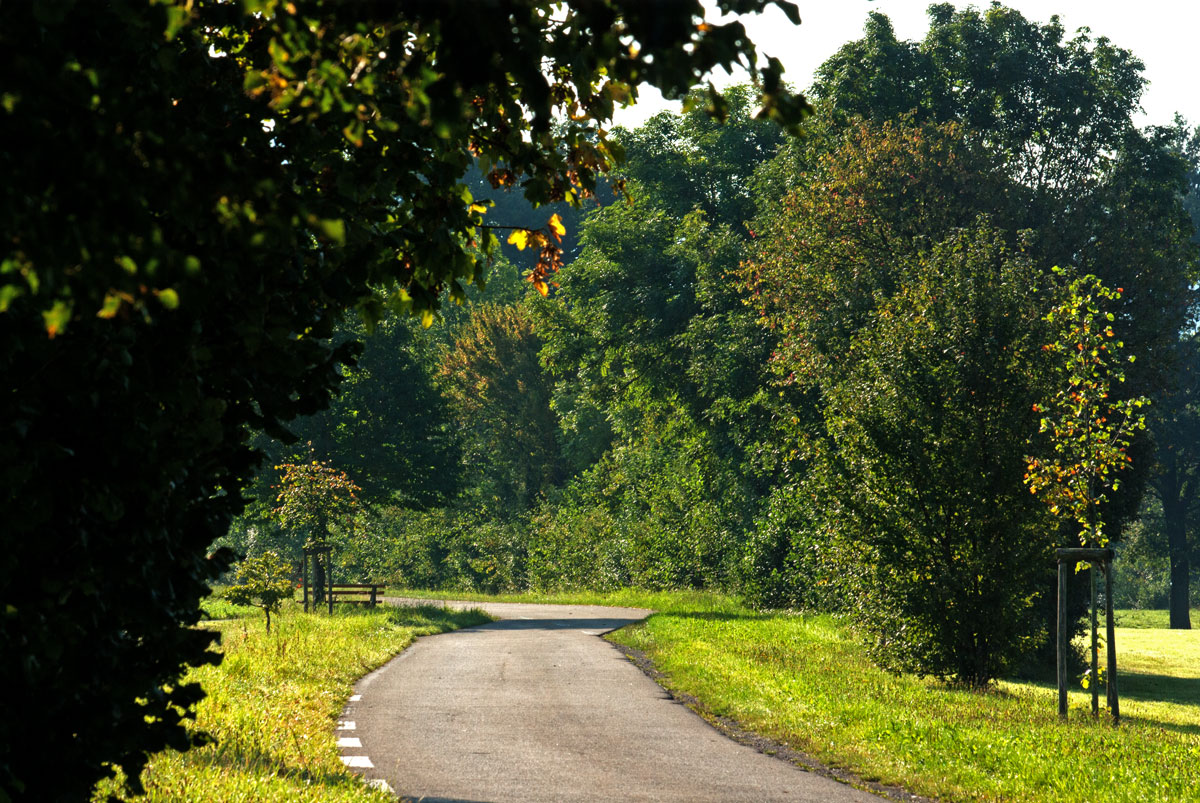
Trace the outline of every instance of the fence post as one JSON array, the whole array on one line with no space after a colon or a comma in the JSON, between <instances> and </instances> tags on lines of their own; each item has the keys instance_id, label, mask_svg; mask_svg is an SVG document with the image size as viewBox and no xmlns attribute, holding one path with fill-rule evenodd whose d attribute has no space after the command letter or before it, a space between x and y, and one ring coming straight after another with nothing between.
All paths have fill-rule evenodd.
<instances>
[{"instance_id":1,"label":"fence post","mask_svg":"<svg viewBox=\"0 0 1200 803\"><path fill-rule=\"evenodd\" d=\"M333 611L333 596L334 579L332 573L332 565L331 548L327 548L325 553L326 559L327 596L328 604L328 612L332 617Z\"/></svg>"}]
</instances>

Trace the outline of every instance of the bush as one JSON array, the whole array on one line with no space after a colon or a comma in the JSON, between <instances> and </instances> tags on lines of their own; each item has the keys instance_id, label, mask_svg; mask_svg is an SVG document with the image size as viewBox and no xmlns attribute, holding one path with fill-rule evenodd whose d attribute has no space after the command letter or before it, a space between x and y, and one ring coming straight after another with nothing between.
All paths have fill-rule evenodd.
<instances>
[{"instance_id":1,"label":"bush","mask_svg":"<svg viewBox=\"0 0 1200 803\"><path fill-rule=\"evenodd\" d=\"M520 520L505 522L492 520L477 512L458 508L438 508L422 511L390 507L375 510L355 524L359 535L345 544L337 558L344 571L402 587L428 589L448 589L489 593L520 590L526 588L526 523Z\"/></svg>"},{"instance_id":2,"label":"bush","mask_svg":"<svg viewBox=\"0 0 1200 803\"><path fill-rule=\"evenodd\" d=\"M815 606L827 609L837 606L833 600L823 599L814 580L819 553L811 539L813 517L806 504L803 489L787 484L775 488L768 501L766 511L748 534L736 587L749 605L762 609L798 608Z\"/></svg>"}]
</instances>

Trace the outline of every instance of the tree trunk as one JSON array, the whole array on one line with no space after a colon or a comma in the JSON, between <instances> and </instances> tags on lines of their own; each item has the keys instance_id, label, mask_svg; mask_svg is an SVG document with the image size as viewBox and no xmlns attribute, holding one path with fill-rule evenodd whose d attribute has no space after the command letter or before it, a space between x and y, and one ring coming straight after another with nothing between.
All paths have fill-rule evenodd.
<instances>
[{"instance_id":1,"label":"tree trunk","mask_svg":"<svg viewBox=\"0 0 1200 803\"><path fill-rule=\"evenodd\" d=\"M1169 606L1170 613L1169 617L1171 629L1191 629L1190 618L1190 601L1189 597L1190 563L1186 551L1181 550L1177 553L1172 546Z\"/></svg>"},{"instance_id":2,"label":"tree trunk","mask_svg":"<svg viewBox=\"0 0 1200 803\"><path fill-rule=\"evenodd\" d=\"M1190 618L1190 595L1189 591L1190 573L1186 527L1186 505L1178 500L1173 500L1168 505L1164 500L1163 509L1165 530L1167 535L1170 564L1169 617L1170 629L1191 629Z\"/></svg>"}]
</instances>

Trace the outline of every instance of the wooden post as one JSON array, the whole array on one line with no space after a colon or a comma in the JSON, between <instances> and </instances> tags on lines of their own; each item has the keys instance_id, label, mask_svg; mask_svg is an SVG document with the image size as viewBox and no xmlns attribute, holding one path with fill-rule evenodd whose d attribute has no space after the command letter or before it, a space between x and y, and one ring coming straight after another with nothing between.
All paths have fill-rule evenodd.
<instances>
[{"instance_id":1,"label":"wooden post","mask_svg":"<svg viewBox=\"0 0 1200 803\"><path fill-rule=\"evenodd\" d=\"M308 571L308 561L309 557L307 549L302 550L302 575L303 597L303 608L306 613L309 611L309 594Z\"/></svg>"},{"instance_id":2,"label":"wooden post","mask_svg":"<svg viewBox=\"0 0 1200 803\"><path fill-rule=\"evenodd\" d=\"M1107 566L1111 564L1114 552L1111 548L1060 548L1056 550L1058 564L1057 659L1058 689L1058 706L1060 718L1065 720L1067 716L1067 678L1068 632L1067 609L1067 576L1068 566L1072 569L1081 561L1089 561L1093 566L1097 563ZM1092 660L1093 684L1093 712L1098 714L1098 690L1095 686L1098 656L1098 647L1096 643L1095 581L1093 572L1092 579L1092 612L1093 634ZM1115 682L1115 649L1110 629L1109 677ZM1111 688L1115 700L1115 684Z\"/></svg>"},{"instance_id":3,"label":"wooden post","mask_svg":"<svg viewBox=\"0 0 1200 803\"><path fill-rule=\"evenodd\" d=\"M1067 570L1068 564L1065 558L1060 555L1058 561L1057 642L1058 713L1061 720L1066 720L1068 713L1066 677L1067 673L1067 633L1068 629L1067 620Z\"/></svg>"},{"instance_id":4,"label":"wooden post","mask_svg":"<svg viewBox=\"0 0 1200 803\"><path fill-rule=\"evenodd\" d=\"M325 549L326 571L326 592L328 603L328 611L329 615L333 615L333 585L334 581L332 573L331 547Z\"/></svg>"},{"instance_id":5,"label":"wooden post","mask_svg":"<svg viewBox=\"0 0 1200 803\"><path fill-rule=\"evenodd\" d=\"M1113 604L1112 577L1112 566L1111 560L1105 564L1105 594L1107 649L1107 700L1113 724L1119 724L1120 718L1117 677L1117 670L1115 640L1115 628Z\"/></svg>"},{"instance_id":6,"label":"wooden post","mask_svg":"<svg viewBox=\"0 0 1200 803\"><path fill-rule=\"evenodd\" d=\"M1098 654L1097 601L1096 566L1095 562L1089 562L1091 644L1089 689L1091 693L1091 705L1093 717L1097 717L1099 712L1098 701L1099 697Z\"/></svg>"}]
</instances>

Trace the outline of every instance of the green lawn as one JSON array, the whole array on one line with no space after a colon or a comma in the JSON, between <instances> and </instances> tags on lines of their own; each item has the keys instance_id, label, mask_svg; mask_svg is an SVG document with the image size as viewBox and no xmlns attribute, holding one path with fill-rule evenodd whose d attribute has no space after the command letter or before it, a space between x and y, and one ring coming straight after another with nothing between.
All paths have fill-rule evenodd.
<instances>
[{"instance_id":1,"label":"green lawn","mask_svg":"<svg viewBox=\"0 0 1200 803\"><path fill-rule=\"evenodd\" d=\"M334 727L356 680L410 644L415 637L485 622L490 618L478 612L452 612L433 607L336 610L334 616L304 614L292 605L273 620L272 634L265 634L262 612L216 600L205 606L212 617L228 617L204 625L222 632L222 666L195 669L189 678L199 680L209 695L198 707L197 726L216 737L217 743L181 754L169 750L153 757L144 777L148 795L132 799L166 803L236 801L263 803L372 801L384 803L393 798L369 787L342 765L335 739ZM95 798L101 800L107 787L100 787Z\"/></svg>"},{"instance_id":2,"label":"green lawn","mask_svg":"<svg viewBox=\"0 0 1200 803\"><path fill-rule=\"evenodd\" d=\"M697 697L708 713L731 718L741 725L867 779L901 786L919 794L945 799L987 801L1200 801L1200 632L1121 627L1116 632L1123 724L1118 728L1090 719L1088 695L1076 685L1070 696L1071 720L1064 725L1056 717L1056 692L1052 685L1006 682L985 693L945 687L937 682L882 672L870 664L847 625L825 615L761 614L744 608L728 598L704 594L652 594L630 591L611 594L521 595L473 598L649 606L660 611L645 623L611 634L610 639L648 653L674 690Z\"/></svg>"},{"instance_id":3,"label":"green lawn","mask_svg":"<svg viewBox=\"0 0 1200 803\"><path fill-rule=\"evenodd\" d=\"M1117 626L1133 628L1155 628L1166 629L1169 625L1169 614L1167 610L1149 610L1117 609L1114 613L1115 622ZM1192 626L1200 629L1200 608L1192 608L1190 614Z\"/></svg>"}]
</instances>

